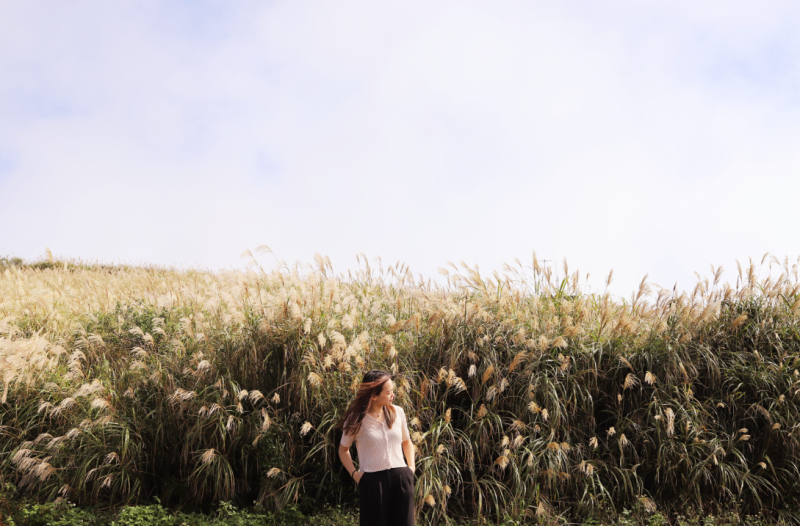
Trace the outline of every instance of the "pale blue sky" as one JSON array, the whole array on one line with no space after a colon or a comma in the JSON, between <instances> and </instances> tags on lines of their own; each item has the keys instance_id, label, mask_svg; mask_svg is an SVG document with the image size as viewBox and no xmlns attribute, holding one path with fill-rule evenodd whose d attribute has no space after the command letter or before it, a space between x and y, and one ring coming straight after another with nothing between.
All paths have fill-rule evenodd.
<instances>
[{"instance_id":1,"label":"pale blue sky","mask_svg":"<svg viewBox=\"0 0 800 526\"><path fill-rule=\"evenodd\" d=\"M618 292L627 294L647 272L658 285L688 287L713 264L725 266L733 280L734 259L760 258L765 251L794 260L800 254L795 207L800 184L800 36L800 4L789 2L482 2L478 1L330 2L49 2L0 0L0 254L34 258L48 246L59 255L117 261L196 265L213 268L241 265L239 252L266 242L283 260L309 262L316 251L330 256L339 271L356 265L356 252L402 262L430 277L449 260L478 264L488 273L516 257L528 262L531 251L601 277L615 267Z\"/></svg>"}]
</instances>

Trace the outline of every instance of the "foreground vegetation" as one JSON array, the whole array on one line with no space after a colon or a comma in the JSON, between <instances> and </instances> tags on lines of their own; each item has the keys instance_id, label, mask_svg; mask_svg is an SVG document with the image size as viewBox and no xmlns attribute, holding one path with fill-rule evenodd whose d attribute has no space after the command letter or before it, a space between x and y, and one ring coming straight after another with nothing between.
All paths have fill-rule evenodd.
<instances>
[{"instance_id":1,"label":"foreground vegetation","mask_svg":"<svg viewBox=\"0 0 800 526\"><path fill-rule=\"evenodd\" d=\"M320 510L313 516L307 516L292 506L288 506L277 512L269 512L262 509L242 510L227 502L221 502L210 514L178 512L163 507L159 502L147 505L127 506L113 512L96 508L81 508L67 501L53 502L42 504L14 499L14 485L6 485L6 491L0 494L0 524L7 526L273 526L355 526L358 522L357 513L336 508Z\"/></svg>"},{"instance_id":2,"label":"foreground vegetation","mask_svg":"<svg viewBox=\"0 0 800 526\"><path fill-rule=\"evenodd\" d=\"M304 515L291 506L274 513L261 510L255 511L240 510L229 503L223 502L210 514L177 512L171 511L158 504L127 506L115 512L76 507L68 502L40 504L16 502L14 507L3 506L0 512L0 524L12 526L242 526L355 526L358 522L357 513L344 511L336 508L322 511L310 516ZM768 524L787 525L782 519L776 522L765 516L747 516L743 518L732 512L715 515L691 513L674 517L675 526L764 526ZM650 513L643 510L637 512L624 509L621 513L603 522L591 516L581 523L585 526L599 526L603 524L618 526L667 526L668 520L661 512ZM531 521L516 521L507 517L498 523L504 526L520 526ZM474 519L458 522L459 526L476 526L484 521ZM567 524L562 516L548 522L552 524Z\"/></svg>"},{"instance_id":3,"label":"foreground vegetation","mask_svg":"<svg viewBox=\"0 0 800 526\"><path fill-rule=\"evenodd\" d=\"M629 300L615 301L609 293L589 294L580 288L580 274L541 266L535 257L528 268L520 264L488 279L468 267L444 271L447 287L416 280L405 266L372 269L364 258L361 272L338 277L321 256L313 267L264 272L254 261L248 272L205 272L136 267L100 267L47 260L31 265L4 260L0 280L0 477L18 488L15 498L114 510L123 505L152 504L156 498L171 508L214 514L222 501L276 512L290 505L305 515L328 505L354 506L356 494L335 453L340 433L334 428L366 369L381 368L395 373L398 402L408 413L417 454L417 506L419 522L488 520L550 523L560 520L618 522L634 509L640 523L682 516L758 515L771 520L795 521L799 515L798 414L800 281L795 266L765 258L761 275L756 264L739 270L733 285L723 281L717 268L690 293L651 289L645 281Z\"/></svg>"}]
</instances>

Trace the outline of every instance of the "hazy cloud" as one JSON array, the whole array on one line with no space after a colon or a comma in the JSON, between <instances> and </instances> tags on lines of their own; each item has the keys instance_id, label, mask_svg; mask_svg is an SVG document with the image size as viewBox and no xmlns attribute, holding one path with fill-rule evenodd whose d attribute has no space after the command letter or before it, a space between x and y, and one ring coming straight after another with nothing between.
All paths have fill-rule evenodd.
<instances>
[{"instance_id":1,"label":"hazy cloud","mask_svg":"<svg viewBox=\"0 0 800 526\"><path fill-rule=\"evenodd\" d=\"M705 273L712 262L732 269L735 258L760 257L766 251L795 258L800 252L794 233L794 203L798 190L800 123L798 112L800 42L791 24L800 9L792 2L656 2L318 2L255 3L191 2L0 3L0 253L34 257L50 246L54 253L76 257L220 267L240 264L239 252L265 242L284 260L310 261L314 251L329 254L339 270L354 266L356 252L405 262L428 276L449 260L478 264L487 272L516 257L527 261L531 253L600 275L615 267L618 292L627 294L646 272L660 285L690 287L695 270Z\"/></svg>"}]
</instances>

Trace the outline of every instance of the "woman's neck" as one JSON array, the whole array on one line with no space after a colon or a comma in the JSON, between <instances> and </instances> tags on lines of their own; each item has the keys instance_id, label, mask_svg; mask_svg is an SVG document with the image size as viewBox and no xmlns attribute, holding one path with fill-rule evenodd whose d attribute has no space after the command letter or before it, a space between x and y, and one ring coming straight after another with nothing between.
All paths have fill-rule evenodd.
<instances>
[{"instance_id":1,"label":"woman's neck","mask_svg":"<svg viewBox=\"0 0 800 526\"><path fill-rule=\"evenodd\" d=\"M368 412L374 416L379 416L382 412L383 406L377 406L377 408L373 407L368 408Z\"/></svg>"}]
</instances>

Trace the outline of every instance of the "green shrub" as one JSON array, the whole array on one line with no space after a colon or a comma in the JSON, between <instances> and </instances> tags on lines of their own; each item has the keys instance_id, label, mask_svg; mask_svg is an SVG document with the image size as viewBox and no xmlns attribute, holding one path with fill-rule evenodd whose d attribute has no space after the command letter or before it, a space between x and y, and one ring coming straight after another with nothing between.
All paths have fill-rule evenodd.
<instances>
[{"instance_id":1,"label":"green shrub","mask_svg":"<svg viewBox=\"0 0 800 526\"><path fill-rule=\"evenodd\" d=\"M160 503L124 507L115 514L80 508L71 503L65 502L40 504L27 502L17 502L13 509L7 509L0 513L0 524L7 526L306 526L356 526L357 516L337 508L322 509L317 515L305 516L293 506L289 506L278 512L270 512L263 510L242 510L226 502L220 503L216 510L210 514L188 513L165 509Z\"/></svg>"},{"instance_id":2,"label":"green shrub","mask_svg":"<svg viewBox=\"0 0 800 526\"><path fill-rule=\"evenodd\" d=\"M143 506L132 506L124 508L120 511L118 517L112 522L112 526L183 526L183 524L190 524L183 520L182 514L174 514L158 504Z\"/></svg>"},{"instance_id":3,"label":"green shrub","mask_svg":"<svg viewBox=\"0 0 800 526\"><path fill-rule=\"evenodd\" d=\"M20 526L99 526L108 524L106 516L93 510L76 507L73 503L64 502L59 504L49 503L44 504L32 503L25 503L16 510L8 523Z\"/></svg>"}]
</instances>

